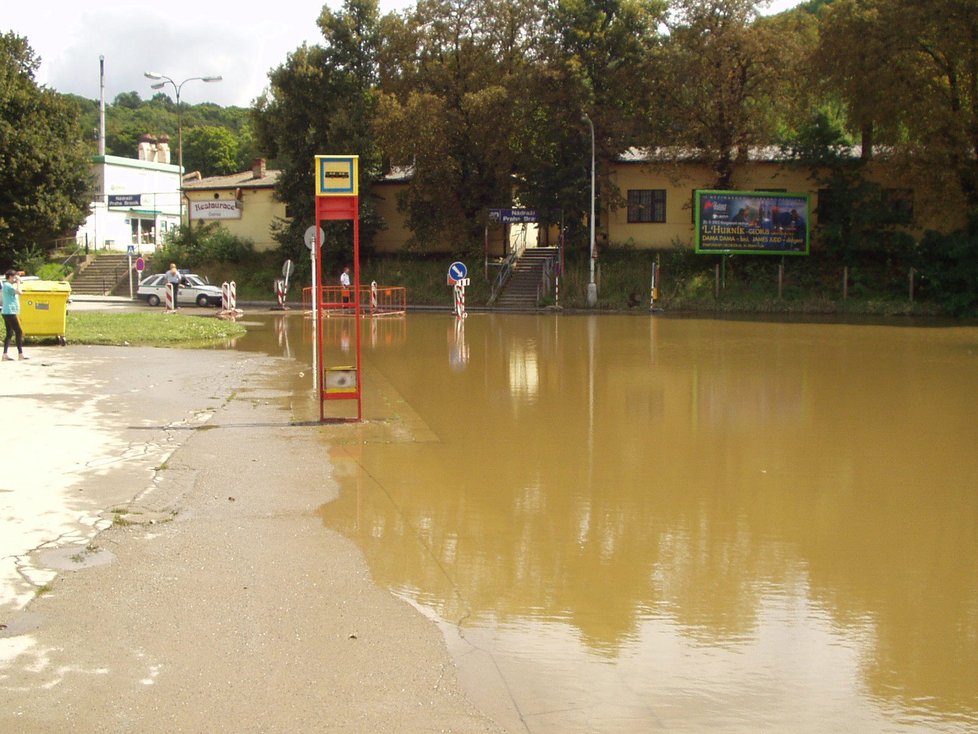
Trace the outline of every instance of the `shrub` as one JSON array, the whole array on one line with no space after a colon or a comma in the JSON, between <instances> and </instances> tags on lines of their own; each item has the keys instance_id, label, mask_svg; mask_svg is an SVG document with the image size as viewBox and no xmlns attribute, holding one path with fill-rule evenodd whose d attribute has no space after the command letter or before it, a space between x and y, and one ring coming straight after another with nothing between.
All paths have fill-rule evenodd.
<instances>
[{"instance_id":1,"label":"shrub","mask_svg":"<svg viewBox=\"0 0 978 734\"><path fill-rule=\"evenodd\" d=\"M921 242L918 252L918 269L921 274L921 287L927 295L949 313L956 316L972 316L978 314L978 212L972 212L967 229L947 234L941 234L933 231L927 232Z\"/></svg>"}]
</instances>

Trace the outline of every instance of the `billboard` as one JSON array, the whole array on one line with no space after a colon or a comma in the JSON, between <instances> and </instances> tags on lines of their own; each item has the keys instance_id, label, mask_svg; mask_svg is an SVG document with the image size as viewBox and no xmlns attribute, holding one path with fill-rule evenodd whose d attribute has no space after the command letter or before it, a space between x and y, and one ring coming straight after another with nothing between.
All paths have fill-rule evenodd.
<instances>
[{"instance_id":1,"label":"billboard","mask_svg":"<svg viewBox=\"0 0 978 734\"><path fill-rule=\"evenodd\" d=\"M696 231L696 252L703 254L750 254L805 255L809 254L809 196L801 193L698 190L695 194L694 206Z\"/></svg>"}]
</instances>

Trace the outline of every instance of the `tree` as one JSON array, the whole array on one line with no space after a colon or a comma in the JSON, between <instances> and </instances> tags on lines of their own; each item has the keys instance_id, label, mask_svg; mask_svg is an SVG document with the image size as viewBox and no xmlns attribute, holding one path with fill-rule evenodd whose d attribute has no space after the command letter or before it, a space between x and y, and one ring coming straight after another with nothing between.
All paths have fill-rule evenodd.
<instances>
[{"instance_id":1,"label":"tree","mask_svg":"<svg viewBox=\"0 0 978 734\"><path fill-rule=\"evenodd\" d=\"M648 127L647 110L651 108L654 53L661 41L659 29L667 5L661 0L561 0L547 6L541 39L542 57L526 76L525 90L514 96L520 101L517 145L520 198L542 209L561 208L571 225L584 221L583 214L589 210L590 130L581 115L586 112L594 124L599 199L611 206L619 200L615 187L601 173L607 161L627 150Z\"/></svg>"},{"instance_id":2,"label":"tree","mask_svg":"<svg viewBox=\"0 0 978 734\"><path fill-rule=\"evenodd\" d=\"M34 79L39 61L25 39L10 33L0 36L0 183L0 260L9 265L13 260L14 250L35 247L47 248L57 238L74 232L87 216L89 196L93 187L90 178L90 164L83 139L78 108L56 92L38 86Z\"/></svg>"},{"instance_id":3,"label":"tree","mask_svg":"<svg viewBox=\"0 0 978 734\"><path fill-rule=\"evenodd\" d=\"M228 128L206 125L202 125L185 130L183 138L183 150L184 166L187 171L199 171L203 177L229 174L242 170L239 166L239 144L237 139Z\"/></svg>"},{"instance_id":4,"label":"tree","mask_svg":"<svg viewBox=\"0 0 978 734\"><path fill-rule=\"evenodd\" d=\"M522 95L541 39L540 10L533 0L427 0L403 17L386 19L382 57L385 70L376 124L377 136L392 163L413 169L412 184L399 203L414 234L413 244L422 251L429 242L450 243L460 251L480 247L488 209L508 205L513 201L517 155L513 148L525 99Z\"/></svg>"},{"instance_id":5,"label":"tree","mask_svg":"<svg viewBox=\"0 0 978 734\"><path fill-rule=\"evenodd\" d=\"M970 210L978 207L978 5L971 0L936 0L923 4L905 0L840 0L825 9L821 42L824 78L842 89L851 124L865 129L871 125L874 135L863 143L884 142L898 147L908 164L930 175L934 190L941 195L956 194Z\"/></svg>"},{"instance_id":6,"label":"tree","mask_svg":"<svg viewBox=\"0 0 978 734\"><path fill-rule=\"evenodd\" d=\"M379 42L377 0L346 0L342 12L334 13L325 6L317 22L325 40L322 46L301 46L289 55L286 63L270 72L269 92L257 99L252 115L259 146L275 159L281 172L277 194L292 210L294 218L278 234L287 254L297 258L303 249L303 231L314 222L314 161L317 154L358 154L360 163L361 234L367 242L378 225L369 196L369 177L378 175L380 168L371 128L375 102L373 89L378 77L377 54Z\"/></svg>"},{"instance_id":7,"label":"tree","mask_svg":"<svg viewBox=\"0 0 978 734\"><path fill-rule=\"evenodd\" d=\"M714 186L725 189L731 186L736 158L746 154L749 147L773 140L776 126L772 113L783 71L780 61L781 39L766 23L759 23L754 0L675 0L668 41L661 59L659 99L669 121L666 136L672 143L692 147L704 153L715 172Z\"/></svg>"}]
</instances>

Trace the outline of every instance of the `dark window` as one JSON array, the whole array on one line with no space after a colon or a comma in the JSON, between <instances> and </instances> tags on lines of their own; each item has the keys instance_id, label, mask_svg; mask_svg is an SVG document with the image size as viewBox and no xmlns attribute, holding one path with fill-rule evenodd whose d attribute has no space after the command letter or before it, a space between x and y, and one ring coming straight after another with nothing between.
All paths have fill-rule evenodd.
<instances>
[{"instance_id":1,"label":"dark window","mask_svg":"<svg viewBox=\"0 0 978 734\"><path fill-rule=\"evenodd\" d=\"M824 188L818 190L817 212L819 224L833 224L838 215L834 201L834 197L831 189Z\"/></svg>"},{"instance_id":2,"label":"dark window","mask_svg":"<svg viewBox=\"0 0 978 734\"><path fill-rule=\"evenodd\" d=\"M628 190L628 223L664 223L666 219L666 190Z\"/></svg>"},{"instance_id":3,"label":"dark window","mask_svg":"<svg viewBox=\"0 0 978 734\"><path fill-rule=\"evenodd\" d=\"M882 202L884 207L888 212L891 218L891 223L896 224L908 224L912 222L914 213L914 194L912 189L885 188L882 192Z\"/></svg>"}]
</instances>

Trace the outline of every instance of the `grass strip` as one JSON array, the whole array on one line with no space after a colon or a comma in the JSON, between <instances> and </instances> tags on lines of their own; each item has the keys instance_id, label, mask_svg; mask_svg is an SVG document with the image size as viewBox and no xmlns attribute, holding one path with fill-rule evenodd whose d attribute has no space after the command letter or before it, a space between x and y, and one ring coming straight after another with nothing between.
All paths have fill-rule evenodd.
<instances>
[{"instance_id":1,"label":"grass strip","mask_svg":"<svg viewBox=\"0 0 978 734\"><path fill-rule=\"evenodd\" d=\"M158 311L142 313L93 312L67 313L66 338L69 343L80 344L126 346L180 346L207 345L212 342L237 337L246 333L246 328L240 324L212 317L186 316L162 313Z\"/></svg>"}]
</instances>

